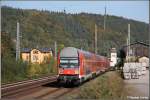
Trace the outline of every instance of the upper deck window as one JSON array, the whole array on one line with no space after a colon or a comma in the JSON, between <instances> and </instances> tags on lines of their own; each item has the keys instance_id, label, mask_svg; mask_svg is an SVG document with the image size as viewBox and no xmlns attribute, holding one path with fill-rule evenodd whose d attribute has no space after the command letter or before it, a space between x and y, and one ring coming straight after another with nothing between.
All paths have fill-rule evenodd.
<instances>
[{"instance_id":1,"label":"upper deck window","mask_svg":"<svg viewBox=\"0 0 150 100\"><path fill-rule=\"evenodd\" d=\"M72 59L66 58L68 59L60 59L60 67L65 68L74 68L79 66L79 62L77 58L76 59Z\"/></svg>"}]
</instances>

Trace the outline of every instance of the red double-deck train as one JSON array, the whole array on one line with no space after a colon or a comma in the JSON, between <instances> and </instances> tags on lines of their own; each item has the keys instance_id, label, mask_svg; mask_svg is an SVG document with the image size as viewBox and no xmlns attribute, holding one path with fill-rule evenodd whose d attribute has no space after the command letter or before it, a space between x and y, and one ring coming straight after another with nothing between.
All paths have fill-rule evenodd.
<instances>
[{"instance_id":1,"label":"red double-deck train","mask_svg":"<svg viewBox=\"0 0 150 100\"><path fill-rule=\"evenodd\" d=\"M58 82L70 83L74 84L78 84L93 77L94 77L102 72L103 72L109 69L110 67L109 63L110 65L109 59L103 56L97 55L93 53L88 52L72 47L66 47L65 49L64 47L58 55Z\"/></svg>"}]
</instances>

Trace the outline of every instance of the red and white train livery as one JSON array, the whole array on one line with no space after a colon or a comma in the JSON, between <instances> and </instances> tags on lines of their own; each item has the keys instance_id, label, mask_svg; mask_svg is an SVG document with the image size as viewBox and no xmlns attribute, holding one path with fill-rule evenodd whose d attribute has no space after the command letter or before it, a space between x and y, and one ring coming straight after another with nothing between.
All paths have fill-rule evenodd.
<instances>
[{"instance_id":1,"label":"red and white train livery","mask_svg":"<svg viewBox=\"0 0 150 100\"><path fill-rule=\"evenodd\" d=\"M76 84L80 83L86 80L96 76L97 75L101 72L103 72L109 69L110 67L110 63L108 59L106 57L94 54L94 53L87 52L73 47L66 47L65 49L64 47L58 55L58 82L60 82Z\"/></svg>"}]
</instances>

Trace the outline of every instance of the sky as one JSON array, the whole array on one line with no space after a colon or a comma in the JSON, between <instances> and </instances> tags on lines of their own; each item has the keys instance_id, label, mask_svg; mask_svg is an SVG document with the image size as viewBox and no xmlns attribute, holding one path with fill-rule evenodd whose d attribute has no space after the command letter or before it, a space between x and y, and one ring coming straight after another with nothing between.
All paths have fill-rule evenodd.
<instances>
[{"instance_id":1,"label":"sky","mask_svg":"<svg viewBox=\"0 0 150 100\"><path fill-rule=\"evenodd\" d=\"M35 9L40 10L57 11L62 11L65 9L67 13L78 13L85 12L90 13L101 14L103 15L105 11L105 5L107 9L107 11L106 11L108 15L122 16L122 17L130 19L134 19L135 20L144 22L149 23L149 2L148 0L134 1L130 1L126 0L128 1L1 1L1 5L10 6L10 7L26 9Z\"/></svg>"}]
</instances>

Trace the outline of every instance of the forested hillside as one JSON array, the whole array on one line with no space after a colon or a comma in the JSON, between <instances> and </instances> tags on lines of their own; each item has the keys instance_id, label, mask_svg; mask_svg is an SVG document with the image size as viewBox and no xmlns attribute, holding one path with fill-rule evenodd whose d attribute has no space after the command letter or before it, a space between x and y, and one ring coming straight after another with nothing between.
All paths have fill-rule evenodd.
<instances>
[{"instance_id":1,"label":"forested hillside","mask_svg":"<svg viewBox=\"0 0 150 100\"><path fill-rule=\"evenodd\" d=\"M10 36L11 40L6 42L12 42L14 45L12 50L16 49L15 48L16 34L16 26L17 20L20 24L21 44L21 48L47 47L52 48L54 47L54 41L57 41L58 45L58 49L64 46L72 46L93 52L94 50L94 36L95 24L99 25L98 26L98 53L107 53L108 50L112 47L120 48L120 47L126 43L127 31L127 24L130 23L131 25L131 41L140 41L147 42L148 38L148 24L145 23L127 19L120 17L108 15L106 17L106 29L105 31L103 30L104 16L96 14L81 13L79 14L71 14L60 12L41 11L35 10L29 10L19 9L3 6L1 9L1 16L2 24L1 22L2 28L2 32L6 33ZM3 36L2 34L2 38L4 38Z\"/></svg>"}]
</instances>

